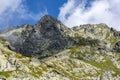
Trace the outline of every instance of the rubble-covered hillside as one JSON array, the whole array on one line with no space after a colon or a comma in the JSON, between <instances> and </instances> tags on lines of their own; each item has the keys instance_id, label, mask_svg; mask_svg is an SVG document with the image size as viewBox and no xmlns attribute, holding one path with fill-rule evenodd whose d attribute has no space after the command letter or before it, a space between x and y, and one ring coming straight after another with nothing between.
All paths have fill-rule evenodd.
<instances>
[{"instance_id":1,"label":"rubble-covered hillside","mask_svg":"<svg viewBox=\"0 0 120 80\"><path fill-rule=\"evenodd\" d=\"M58 20L48 15L46 15L35 25L25 25L5 31L1 32L0 37L0 79L3 80L119 80L120 78L120 32L117 31L112 28L109 28L106 24L100 23L102 24L89 24L77 26L70 28L67 27Z\"/></svg>"}]
</instances>

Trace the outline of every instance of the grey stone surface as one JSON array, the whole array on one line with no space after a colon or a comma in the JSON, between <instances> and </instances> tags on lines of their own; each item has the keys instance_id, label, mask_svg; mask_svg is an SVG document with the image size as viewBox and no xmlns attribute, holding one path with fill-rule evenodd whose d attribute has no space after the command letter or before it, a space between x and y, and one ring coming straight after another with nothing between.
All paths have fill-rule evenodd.
<instances>
[{"instance_id":1,"label":"grey stone surface","mask_svg":"<svg viewBox=\"0 0 120 80\"><path fill-rule=\"evenodd\" d=\"M19 52L25 55L28 55L29 56L38 54L43 55L41 54L45 55L49 55L51 53L59 52L59 51L64 49L64 48L68 47L68 41L66 37L66 33L69 32L70 29L68 28L64 25L58 20L48 15L45 15L45 16L41 18L39 22L35 25L34 26L28 25L24 25L23 28L25 29L20 32L22 33L13 33L9 36L6 37L6 39L10 42L10 46L9 47L13 50L17 52ZM49 54L46 53L49 52Z\"/></svg>"}]
</instances>

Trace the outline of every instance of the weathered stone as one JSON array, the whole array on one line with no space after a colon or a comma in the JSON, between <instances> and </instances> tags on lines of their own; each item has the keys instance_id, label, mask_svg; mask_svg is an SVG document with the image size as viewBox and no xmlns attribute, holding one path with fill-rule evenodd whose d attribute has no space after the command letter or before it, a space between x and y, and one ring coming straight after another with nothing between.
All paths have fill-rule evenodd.
<instances>
[{"instance_id":1,"label":"weathered stone","mask_svg":"<svg viewBox=\"0 0 120 80\"><path fill-rule=\"evenodd\" d=\"M120 52L120 41L116 43L115 44L113 50L117 50L115 51Z\"/></svg>"}]
</instances>

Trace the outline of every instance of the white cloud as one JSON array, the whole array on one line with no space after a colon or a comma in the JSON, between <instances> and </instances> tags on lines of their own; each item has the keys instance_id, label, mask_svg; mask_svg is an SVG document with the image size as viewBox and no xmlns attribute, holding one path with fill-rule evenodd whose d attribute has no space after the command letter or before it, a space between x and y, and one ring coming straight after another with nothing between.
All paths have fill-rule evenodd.
<instances>
[{"instance_id":1,"label":"white cloud","mask_svg":"<svg viewBox=\"0 0 120 80\"><path fill-rule=\"evenodd\" d=\"M87 8L85 6L87 2L87 0L68 0L67 3L66 3L60 8L60 12L58 18L59 19L65 24L70 27L76 26L82 24L86 24L90 23L92 24L101 23L105 23L109 25L110 27L114 27L115 29L120 30L120 0L93 0L95 1L91 2L91 6Z\"/></svg>"},{"instance_id":2,"label":"white cloud","mask_svg":"<svg viewBox=\"0 0 120 80\"><path fill-rule=\"evenodd\" d=\"M44 12L41 12L37 13L37 14L32 12L28 10L27 5L24 4L26 0L0 0L0 28L1 28L5 27L3 28L10 26L12 23L12 25L16 25L18 22L18 24L23 20L32 20L36 21L39 20L40 17L47 13L46 9Z\"/></svg>"}]
</instances>

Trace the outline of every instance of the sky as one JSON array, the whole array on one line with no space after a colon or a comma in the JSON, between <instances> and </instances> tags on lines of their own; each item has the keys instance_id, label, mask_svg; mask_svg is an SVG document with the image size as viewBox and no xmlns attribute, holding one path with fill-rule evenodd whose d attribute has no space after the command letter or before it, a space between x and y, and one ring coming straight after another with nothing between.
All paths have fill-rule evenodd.
<instances>
[{"instance_id":1,"label":"sky","mask_svg":"<svg viewBox=\"0 0 120 80\"><path fill-rule=\"evenodd\" d=\"M33 24L37 23L40 19L40 18L46 14L48 14L58 19L63 22L66 26L70 27L77 26L84 24L94 24L105 23L110 27L116 28L115 29L120 31L120 0L1 0L0 3L0 29L5 29L9 27L18 26L25 24Z\"/></svg>"}]
</instances>

